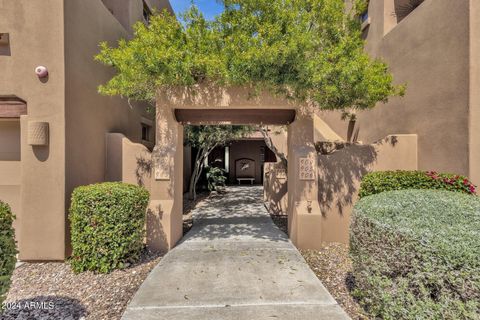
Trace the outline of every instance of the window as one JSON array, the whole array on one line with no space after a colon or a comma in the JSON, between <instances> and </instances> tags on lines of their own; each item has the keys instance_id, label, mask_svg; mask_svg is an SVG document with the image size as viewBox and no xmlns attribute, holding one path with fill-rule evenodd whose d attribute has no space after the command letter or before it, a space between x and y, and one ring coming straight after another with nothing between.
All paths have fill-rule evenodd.
<instances>
[{"instance_id":1,"label":"window","mask_svg":"<svg viewBox=\"0 0 480 320\"><path fill-rule=\"evenodd\" d=\"M395 0L394 6L394 10L395 10L394 14L398 23L401 21L411 13L425 1L423 0Z\"/></svg>"},{"instance_id":2,"label":"window","mask_svg":"<svg viewBox=\"0 0 480 320\"><path fill-rule=\"evenodd\" d=\"M151 142L151 126L144 123L142 123L142 127L141 138L142 141Z\"/></svg>"},{"instance_id":3,"label":"window","mask_svg":"<svg viewBox=\"0 0 480 320\"><path fill-rule=\"evenodd\" d=\"M9 34L7 33L0 33L0 56L9 56L11 55L10 48L10 41Z\"/></svg>"},{"instance_id":4,"label":"window","mask_svg":"<svg viewBox=\"0 0 480 320\"><path fill-rule=\"evenodd\" d=\"M152 15L152 11L151 10L145 1L143 1L143 16L146 23L149 24L150 20L150 16Z\"/></svg>"},{"instance_id":5,"label":"window","mask_svg":"<svg viewBox=\"0 0 480 320\"><path fill-rule=\"evenodd\" d=\"M362 37L365 41L367 39L370 23L370 19L368 9L361 14L360 15L359 17L361 24Z\"/></svg>"},{"instance_id":6,"label":"window","mask_svg":"<svg viewBox=\"0 0 480 320\"><path fill-rule=\"evenodd\" d=\"M366 21L367 21L369 17L368 10L364 11L360 16L360 20L362 24Z\"/></svg>"}]
</instances>

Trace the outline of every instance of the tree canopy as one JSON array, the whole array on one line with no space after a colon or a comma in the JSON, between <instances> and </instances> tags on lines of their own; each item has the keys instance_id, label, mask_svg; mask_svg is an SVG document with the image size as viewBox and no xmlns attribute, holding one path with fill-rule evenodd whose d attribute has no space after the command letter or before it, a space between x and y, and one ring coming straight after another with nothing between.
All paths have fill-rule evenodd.
<instances>
[{"instance_id":1,"label":"tree canopy","mask_svg":"<svg viewBox=\"0 0 480 320\"><path fill-rule=\"evenodd\" d=\"M303 102L312 102L321 109L345 111L355 109L370 109L378 102L387 102L389 97L403 94L404 86L395 86L386 64L378 59L372 59L364 52L359 19L355 14L346 11L344 0L222 0L225 10L212 21L207 21L194 5L184 14L182 23L166 11L156 13L150 20L149 26L139 22L134 25L134 37L130 40L120 40L117 47L111 47L106 43L101 43L101 52L95 57L99 61L115 68L116 73L110 81L99 87L100 93L108 95L120 95L139 100L154 100L157 89L179 86L189 86L197 84L212 84L224 86L241 85L251 86Z\"/></svg>"}]
</instances>

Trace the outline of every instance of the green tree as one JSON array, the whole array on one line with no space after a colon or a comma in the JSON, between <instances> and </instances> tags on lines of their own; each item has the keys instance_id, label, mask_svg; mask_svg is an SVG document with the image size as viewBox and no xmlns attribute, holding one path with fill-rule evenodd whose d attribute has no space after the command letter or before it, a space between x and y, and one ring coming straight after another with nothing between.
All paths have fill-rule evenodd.
<instances>
[{"instance_id":1,"label":"green tree","mask_svg":"<svg viewBox=\"0 0 480 320\"><path fill-rule=\"evenodd\" d=\"M189 190L189 199L196 199L196 187L199 179L204 168L204 164L208 158L211 151L217 147L224 146L229 142L244 137L252 132L252 128L248 126L216 125L217 126L202 125L198 126L188 125L185 128L185 143L197 149L197 153L195 159L193 171L190 179Z\"/></svg>"},{"instance_id":2,"label":"green tree","mask_svg":"<svg viewBox=\"0 0 480 320\"><path fill-rule=\"evenodd\" d=\"M394 85L386 64L380 60L370 58L363 50L364 43L361 37L360 24L357 13L365 7L365 1L357 1L352 12L347 12L344 0L223 0L225 10L212 21L207 21L194 5L184 14L182 23L166 11L155 14L148 25L139 22L134 25L134 37L130 40L121 40L116 47L111 47L106 43L101 43L101 52L96 56L97 60L115 68L116 73L110 81L98 88L102 94L125 96L132 99L154 101L156 89L180 86L189 86L200 83L222 85L247 85L257 89L266 89L275 94L280 94L300 102L310 102L320 109L342 111L345 115L358 110L373 108L379 102L387 102L389 97L403 94L404 87Z\"/></svg>"}]
</instances>

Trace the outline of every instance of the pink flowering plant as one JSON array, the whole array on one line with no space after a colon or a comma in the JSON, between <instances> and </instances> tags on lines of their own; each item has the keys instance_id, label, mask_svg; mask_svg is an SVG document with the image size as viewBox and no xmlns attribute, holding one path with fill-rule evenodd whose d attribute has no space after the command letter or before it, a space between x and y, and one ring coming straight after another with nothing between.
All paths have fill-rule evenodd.
<instances>
[{"instance_id":1,"label":"pink flowering plant","mask_svg":"<svg viewBox=\"0 0 480 320\"><path fill-rule=\"evenodd\" d=\"M380 171L369 173L363 177L359 194L360 198L367 196L387 191L411 189L426 189L443 190L466 193L472 195L476 195L476 186L465 176L447 173L438 173L434 171Z\"/></svg>"},{"instance_id":2,"label":"pink flowering plant","mask_svg":"<svg viewBox=\"0 0 480 320\"><path fill-rule=\"evenodd\" d=\"M435 181L441 186L441 189L447 189L445 190L455 191L460 190L466 193L472 194L476 194L476 187L467 177L459 175L455 175L442 173L438 173L434 171L429 171L425 174Z\"/></svg>"}]
</instances>

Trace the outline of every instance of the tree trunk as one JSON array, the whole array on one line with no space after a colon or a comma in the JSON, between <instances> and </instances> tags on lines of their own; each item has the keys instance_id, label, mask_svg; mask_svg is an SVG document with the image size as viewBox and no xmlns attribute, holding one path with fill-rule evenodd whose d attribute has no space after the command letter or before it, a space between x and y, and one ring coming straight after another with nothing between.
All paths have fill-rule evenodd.
<instances>
[{"instance_id":1,"label":"tree trunk","mask_svg":"<svg viewBox=\"0 0 480 320\"><path fill-rule=\"evenodd\" d=\"M189 199L191 200L195 200L196 198L196 187L204 166L204 162L205 158L207 158L210 153L217 145L207 149L203 148L200 148L197 153L195 161L195 166L190 180L189 191Z\"/></svg>"},{"instance_id":2,"label":"tree trunk","mask_svg":"<svg viewBox=\"0 0 480 320\"><path fill-rule=\"evenodd\" d=\"M264 140L268 148L272 150L276 156L280 159L286 170L288 167L288 162L287 157L283 153L279 151L273 143L273 142L270 136L266 127L260 126L259 125L259 129L262 134L264 138Z\"/></svg>"},{"instance_id":3,"label":"tree trunk","mask_svg":"<svg viewBox=\"0 0 480 320\"><path fill-rule=\"evenodd\" d=\"M198 177L201 173L201 170L203 165L202 161L203 159L202 155L203 151L203 149L199 149L196 156L194 169L190 178L189 191L189 199L191 200L195 200L196 198L196 185L198 181L197 175Z\"/></svg>"}]
</instances>

